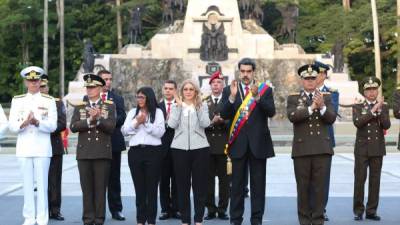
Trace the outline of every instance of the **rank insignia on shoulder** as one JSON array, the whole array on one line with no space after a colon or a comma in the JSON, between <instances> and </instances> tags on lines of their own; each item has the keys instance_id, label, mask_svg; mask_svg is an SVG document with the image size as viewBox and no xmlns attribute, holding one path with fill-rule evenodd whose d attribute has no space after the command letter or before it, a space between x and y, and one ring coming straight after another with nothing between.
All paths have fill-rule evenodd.
<instances>
[{"instance_id":1,"label":"rank insignia on shoulder","mask_svg":"<svg viewBox=\"0 0 400 225\"><path fill-rule=\"evenodd\" d=\"M109 100L105 100L104 103L109 104L113 104L113 101Z\"/></svg>"},{"instance_id":2,"label":"rank insignia on shoulder","mask_svg":"<svg viewBox=\"0 0 400 225\"><path fill-rule=\"evenodd\" d=\"M22 95L17 95L13 97L15 98L21 98L26 96L26 94L20 94Z\"/></svg>"}]
</instances>

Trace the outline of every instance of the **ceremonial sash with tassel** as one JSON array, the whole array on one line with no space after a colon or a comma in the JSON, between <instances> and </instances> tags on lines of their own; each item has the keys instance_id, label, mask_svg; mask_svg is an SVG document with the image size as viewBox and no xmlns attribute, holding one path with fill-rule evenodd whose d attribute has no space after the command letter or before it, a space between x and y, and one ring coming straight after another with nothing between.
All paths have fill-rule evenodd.
<instances>
[{"instance_id":1,"label":"ceremonial sash with tassel","mask_svg":"<svg viewBox=\"0 0 400 225\"><path fill-rule=\"evenodd\" d=\"M232 166L230 157L228 155L229 151L229 148L236 139L238 136L241 130L248 120L257 103L256 99L253 96L251 92L249 92L245 98L237 111L231 124L228 143L225 148L224 153L228 156L227 158L227 173L228 175L232 174ZM258 95L261 97L266 91L270 87L265 83L260 83L258 86Z\"/></svg>"}]
</instances>

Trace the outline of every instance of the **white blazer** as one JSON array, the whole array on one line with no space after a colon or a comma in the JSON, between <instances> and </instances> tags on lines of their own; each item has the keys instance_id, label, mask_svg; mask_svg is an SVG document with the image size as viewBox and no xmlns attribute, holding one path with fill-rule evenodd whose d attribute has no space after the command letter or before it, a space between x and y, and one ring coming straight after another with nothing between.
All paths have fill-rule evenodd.
<instances>
[{"instance_id":1,"label":"white blazer","mask_svg":"<svg viewBox=\"0 0 400 225\"><path fill-rule=\"evenodd\" d=\"M57 124L57 110L55 101L53 97L39 93L33 94L27 93L27 94L16 96L12 100L9 119L9 127L10 131L18 134L16 149L16 157L52 157L52 149L50 137L50 134L56 130ZM39 122L39 126L30 125L22 129L20 127L22 123L26 120L30 112L34 112L34 116Z\"/></svg>"}]
</instances>

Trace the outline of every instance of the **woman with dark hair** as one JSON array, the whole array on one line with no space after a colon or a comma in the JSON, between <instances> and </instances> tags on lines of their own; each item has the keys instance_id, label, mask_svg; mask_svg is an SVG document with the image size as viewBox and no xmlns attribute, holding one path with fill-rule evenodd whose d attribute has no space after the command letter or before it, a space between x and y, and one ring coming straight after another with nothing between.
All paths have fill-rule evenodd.
<instances>
[{"instance_id":1,"label":"woman with dark hair","mask_svg":"<svg viewBox=\"0 0 400 225\"><path fill-rule=\"evenodd\" d=\"M182 85L179 93L181 98L177 95L175 96L176 104L172 106L171 114L168 120L168 125L175 130L174 138L171 145L171 150L177 186L179 210L181 214L182 224L191 224L190 188L193 188L194 208L194 221L196 225L202 224L204 214L207 195L208 167L210 154L209 145L205 133L205 128L210 125L209 113L207 104L202 102L200 95L200 90L197 84L192 80L185 80Z\"/></svg>"},{"instance_id":2,"label":"woman with dark hair","mask_svg":"<svg viewBox=\"0 0 400 225\"><path fill-rule=\"evenodd\" d=\"M160 177L160 171L163 155L161 144L161 138L165 131L165 123L162 110L158 108L156 98L153 89L149 87L142 87L136 92L137 107L129 111L121 130L124 136L131 136L129 143L130 149L128 153L128 162L131 172L136 194L137 220L137 225L144 225L146 222L150 225L155 223L157 212L157 196L158 184Z\"/></svg>"}]
</instances>

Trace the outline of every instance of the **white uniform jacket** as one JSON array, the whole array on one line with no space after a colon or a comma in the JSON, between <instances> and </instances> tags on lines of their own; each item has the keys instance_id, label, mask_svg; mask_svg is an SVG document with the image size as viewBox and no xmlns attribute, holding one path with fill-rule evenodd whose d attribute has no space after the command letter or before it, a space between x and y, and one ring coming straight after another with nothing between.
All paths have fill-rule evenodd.
<instances>
[{"instance_id":1,"label":"white uniform jacket","mask_svg":"<svg viewBox=\"0 0 400 225\"><path fill-rule=\"evenodd\" d=\"M16 157L52 157L52 149L50 135L57 128L57 112L55 100L51 96L39 93L33 94L27 93L27 94L16 96L12 100L9 119L9 130L12 132L18 133L16 149ZM26 120L30 112L34 112L34 116L39 122L39 126L30 125L22 129L20 127L22 123Z\"/></svg>"}]
</instances>

